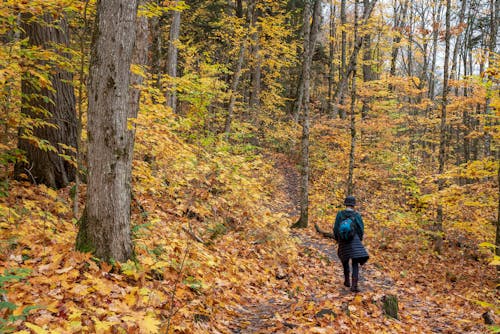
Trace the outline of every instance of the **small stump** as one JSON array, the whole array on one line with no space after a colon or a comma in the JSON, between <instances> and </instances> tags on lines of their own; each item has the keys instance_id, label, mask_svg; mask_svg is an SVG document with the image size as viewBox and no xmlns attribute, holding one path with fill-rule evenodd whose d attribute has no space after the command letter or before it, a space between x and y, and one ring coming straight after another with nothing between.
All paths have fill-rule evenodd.
<instances>
[{"instance_id":1,"label":"small stump","mask_svg":"<svg viewBox=\"0 0 500 334\"><path fill-rule=\"evenodd\" d=\"M384 314L395 319L399 319L398 314L398 301L396 296L394 295L387 295L382 298Z\"/></svg>"}]
</instances>

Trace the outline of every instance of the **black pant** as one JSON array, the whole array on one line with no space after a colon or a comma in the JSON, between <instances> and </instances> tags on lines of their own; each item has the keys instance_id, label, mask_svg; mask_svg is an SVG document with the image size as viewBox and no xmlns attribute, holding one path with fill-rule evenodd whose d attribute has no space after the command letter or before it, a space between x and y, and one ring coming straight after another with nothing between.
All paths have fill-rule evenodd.
<instances>
[{"instance_id":1,"label":"black pant","mask_svg":"<svg viewBox=\"0 0 500 334\"><path fill-rule=\"evenodd\" d=\"M359 259L352 258L352 278L357 280L359 275ZM346 281L349 277L350 270L349 263L349 259L346 261L342 261L343 268L344 272L344 276L346 279Z\"/></svg>"}]
</instances>

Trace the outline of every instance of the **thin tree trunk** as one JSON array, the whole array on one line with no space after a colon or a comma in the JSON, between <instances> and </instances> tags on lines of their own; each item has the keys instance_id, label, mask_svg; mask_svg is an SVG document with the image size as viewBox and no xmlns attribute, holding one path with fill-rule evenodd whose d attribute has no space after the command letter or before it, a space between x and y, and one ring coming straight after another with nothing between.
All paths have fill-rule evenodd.
<instances>
[{"instance_id":1,"label":"thin tree trunk","mask_svg":"<svg viewBox=\"0 0 500 334\"><path fill-rule=\"evenodd\" d=\"M22 85L23 105L21 113L31 120L41 120L51 125L34 125L31 130L29 127L19 129L18 148L26 153L26 163L18 162L15 166L14 174L16 178L21 178L23 174L29 175L29 180L38 183L42 183L50 187L59 188L64 187L75 179L76 169L73 163L63 158L60 153L73 158L77 155L67 147L77 148L77 129L76 104L74 90L72 85L73 75L65 69L55 66L51 70L50 78L51 88L38 88L38 80L27 71L22 75ZM64 47L69 47L69 29L64 17L57 21L50 14L44 14L42 24L31 20L31 15L22 15L22 26L30 46L38 46L46 50L51 50L66 58L71 57L56 50L51 44L55 43ZM30 138L42 141L47 141L57 152L45 149L33 143Z\"/></svg>"},{"instance_id":2,"label":"thin tree trunk","mask_svg":"<svg viewBox=\"0 0 500 334\"><path fill-rule=\"evenodd\" d=\"M177 76L177 67L178 49L177 45L180 33L181 13L179 10L174 10L172 13L172 21L170 29L170 33L168 49L167 60L167 73L169 77L175 80ZM171 107L173 112L176 113L177 111L177 102L176 85L172 82L167 89L167 94L166 98L167 106ZM178 5L179 1L175 0L175 5Z\"/></svg>"},{"instance_id":3,"label":"thin tree trunk","mask_svg":"<svg viewBox=\"0 0 500 334\"><path fill-rule=\"evenodd\" d=\"M302 67L297 88L297 92L296 97L293 108L293 118L295 122L299 122L299 118L304 104L304 92L305 68L303 63ZM304 41L303 46L303 58L306 55L308 46L308 40L310 33L311 25L308 23L311 16L311 12L312 8L310 2L308 2L312 0L306 0L303 15L303 22L302 32Z\"/></svg>"},{"instance_id":4,"label":"thin tree trunk","mask_svg":"<svg viewBox=\"0 0 500 334\"><path fill-rule=\"evenodd\" d=\"M128 130L128 118L131 114L130 91L131 74L130 69L136 32L137 0L98 0L91 52L88 93L88 183L86 207L79 222L79 230L76 242L76 248L81 251L92 252L97 257L107 261L113 260L123 262L129 259L133 253L130 224L131 184L130 176L131 144L133 133Z\"/></svg>"},{"instance_id":5,"label":"thin tree trunk","mask_svg":"<svg viewBox=\"0 0 500 334\"><path fill-rule=\"evenodd\" d=\"M232 122L237 95L237 89L241 75L241 72L244 60L244 56L246 48L246 44L247 42L245 38L241 44L238 58L235 69L233 75L232 83L231 84L230 99L226 118L224 131L227 137L229 136L231 129L231 124Z\"/></svg>"},{"instance_id":6,"label":"thin tree trunk","mask_svg":"<svg viewBox=\"0 0 500 334\"><path fill-rule=\"evenodd\" d=\"M298 221L291 228L302 228L307 227L308 223L309 193L309 146L310 108L309 104L310 92L310 83L312 60L316 44L317 37L319 32L321 17L321 0L314 0L311 26L309 30L309 34L305 35L305 46L303 62L304 92L303 106L304 114L302 120L301 159L301 178L300 201L300 217ZM308 15L304 15L304 24L310 25ZM311 11L307 2L305 10Z\"/></svg>"},{"instance_id":7,"label":"thin tree trunk","mask_svg":"<svg viewBox=\"0 0 500 334\"><path fill-rule=\"evenodd\" d=\"M249 102L249 106L253 122L257 129L260 129L259 114L258 116L260 102L261 82L262 72L261 74L262 66L262 61L260 52L260 28L257 24L258 19L261 14L259 8L254 8L254 12L252 16L252 20L251 24L253 32L250 37L252 42L251 44L252 46L251 51L252 49L252 61L253 65L251 71L251 88Z\"/></svg>"},{"instance_id":8,"label":"thin tree trunk","mask_svg":"<svg viewBox=\"0 0 500 334\"><path fill-rule=\"evenodd\" d=\"M429 98L431 101L434 100L435 96L436 69L438 42L440 20L442 8L442 1L436 0L433 7L433 24L432 22L433 30L432 36L433 40L433 47L431 65L430 81L429 90Z\"/></svg>"},{"instance_id":9,"label":"thin tree trunk","mask_svg":"<svg viewBox=\"0 0 500 334\"><path fill-rule=\"evenodd\" d=\"M135 41L132 57L132 65L139 66L144 69L148 62L149 46L150 33L149 29L148 18L145 16L138 16L137 21ZM139 86L143 84L144 78L140 75L132 73L130 79L131 83L130 96L130 105L128 119L133 120L137 118L140 104L140 97L141 91ZM128 131L129 145L129 151L133 153L135 134L135 124L129 124L133 127ZM138 0L140 5L144 4L149 0ZM130 160L128 163L131 167L133 154L129 155Z\"/></svg>"},{"instance_id":10,"label":"thin tree trunk","mask_svg":"<svg viewBox=\"0 0 500 334\"><path fill-rule=\"evenodd\" d=\"M500 9L499 0L490 0L490 29L489 34L488 57L488 68L492 66L493 59L495 57L497 35L498 31L498 12ZM489 158L492 154L491 150L492 136L487 128L493 124L490 118L492 113L491 109L491 94L493 94L492 89L488 87L486 96L485 107L485 111L486 117L484 130L485 146L485 155Z\"/></svg>"},{"instance_id":11,"label":"thin tree trunk","mask_svg":"<svg viewBox=\"0 0 500 334\"><path fill-rule=\"evenodd\" d=\"M151 61L150 65L153 76L156 77L156 84L157 88L161 88L162 73L162 69L161 60L163 57L162 51L163 47L162 29L163 29L164 20L162 16L155 16L151 18L149 23L150 27L149 29L151 33ZM154 0L158 6L162 0Z\"/></svg>"},{"instance_id":12,"label":"thin tree trunk","mask_svg":"<svg viewBox=\"0 0 500 334\"><path fill-rule=\"evenodd\" d=\"M328 64L329 68L328 83L328 108L327 113L331 115L333 114L332 92L333 88L333 82L335 70L334 61L335 52L334 47L335 47L334 40L336 31L335 30L335 14L336 8L334 4L334 0L330 0L330 14L329 37L329 59Z\"/></svg>"},{"instance_id":13,"label":"thin tree trunk","mask_svg":"<svg viewBox=\"0 0 500 334\"><path fill-rule=\"evenodd\" d=\"M342 74L340 81L337 86L334 94L332 100L335 105L338 98L342 95L344 90L347 85L349 77L353 71L357 61L357 58L363 44L363 38L358 36L355 41L353 52L352 52L350 57L349 64L345 70ZM369 5L366 9L364 13L363 25L366 25L368 20L370 17L377 0L372 0Z\"/></svg>"},{"instance_id":14,"label":"thin tree trunk","mask_svg":"<svg viewBox=\"0 0 500 334\"><path fill-rule=\"evenodd\" d=\"M352 77L352 81L350 113L350 127L351 141L349 159L349 165L347 187L347 196L350 196L354 194L354 180L353 182L354 174L355 158L356 136L355 112L356 100L356 80L357 62L355 61L353 65ZM357 38L358 32L358 2L359 1L355 0L355 4L354 29L354 38ZM365 7L365 11L368 9Z\"/></svg>"},{"instance_id":15,"label":"thin tree trunk","mask_svg":"<svg viewBox=\"0 0 500 334\"><path fill-rule=\"evenodd\" d=\"M453 53L451 70L450 73L451 79L456 80L458 80L459 77L457 73L457 65L461 65L460 64L457 60L459 51L462 41L462 33L459 33L456 38ZM459 14L458 22L462 22L464 21L465 13L467 2L467 0L462 0L460 13ZM455 87L455 95L459 96L458 95L458 91L459 87Z\"/></svg>"},{"instance_id":16,"label":"thin tree trunk","mask_svg":"<svg viewBox=\"0 0 500 334\"><path fill-rule=\"evenodd\" d=\"M372 56L371 37L370 33L364 36L363 57L363 64L362 68L363 72L363 81L366 83L374 80L374 75L372 67ZM366 118L368 114L370 100L363 100L362 112L361 113L363 118ZM370 0L363 0L364 8L365 12L369 8L370 4Z\"/></svg>"},{"instance_id":17,"label":"thin tree trunk","mask_svg":"<svg viewBox=\"0 0 500 334\"><path fill-rule=\"evenodd\" d=\"M230 98L225 122L224 131L227 139L230 133L231 129L232 120L234 116L234 110L238 94L237 90L241 76L248 42L248 36L245 36L241 42L238 56L232 78L231 85ZM256 0L251 0L253 1L249 1L247 9L246 31L249 32L253 19L254 9L256 4Z\"/></svg>"},{"instance_id":18,"label":"thin tree trunk","mask_svg":"<svg viewBox=\"0 0 500 334\"><path fill-rule=\"evenodd\" d=\"M84 25L79 37L79 45L80 57L78 91L78 102L77 117L78 121L77 126L77 146L78 148L76 156L77 168L75 175L75 189L73 201L73 216L76 220L79 216L80 186L81 179L80 175L83 165L82 145L82 140L81 135L83 127L83 90L86 78L84 69L85 67L86 59L88 55L85 49L86 36L89 28L88 11L89 0L86 0L83 12L83 17Z\"/></svg>"},{"instance_id":19,"label":"thin tree trunk","mask_svg":"<svg viewBox=\"0 0 500 334\"><path fill-rule=\"evenodd\" d=\"M339 71L340 76L339 81L339 86L343 79L342 75L346 72L346 65L347 67L346 60L347 56L346 53L347 52L346 47L347 32L346 31L347 18L346 11L346 0L341 0L341 9L340 13L342 30L341 37L341 71ZM340 92L340 107L336 105L336 97L334 93L333 102L336 113L338 108L339 117L342 119L345 119L346 115L343 105L344 105L344 99L343 92Z\"/></svg>"},{"instance_id":20,"label":"thin tree trunk","mask_svg":"<svg viewBox=\"0 0 500 334\"><path fill-rule=\"evenodd\" d=\"M443 89L441 107L440 139L439 153L438 191L442 191L444 188L444 180L439 177L443 175L446 159L446 140L447 132L446 134L447 127L446 123L448 98L449 67L450 47L450 28L451 6L451 0L446 0L445 37L445 48L443 78ZM436 236L435 239L435 249L438 253L442 253L443 241L443 206L439 202L437 210L437 217L435 227Z\"/></svg>"},{"instance_id":21,"label":"thin tree trunk","mask_svg":"<svg viewBox=\"0 0 500 334\"><path fill-rule=\"evenodd\" d=\"M398 33L393 39L392 49L391 54L391 59L390 74L393 78L396 74L396 65L400 47L399 44L401 41L401 31L403 26L406 22L406 18L408 7L408 0L405 0L403 4L401 4L402 8L401 9L401 13L398 13L397 6L396 2L394 6L395 17L394 28ZM394 88L390 86L391 90Z\"/></svg>"},{"instance_id":22,"label":"thin tree trunk","mask_svg":"<svg viewBox=\"0 0 500 334\"><path fill-rule=\"evenodd\" d=\"M495 254L500 257L500 196L499 194L498 202L497 218L496 225L496 231L495 240L496 250ZM498 180L497 180L499 188L499 192L500 194L500 164L497 170L497 176ZM497 151L497 161L499 161L500 159L500 151ZM500 266L497 266L497 272L499 276L500 274Z\"/></svg>"}]
</instances>

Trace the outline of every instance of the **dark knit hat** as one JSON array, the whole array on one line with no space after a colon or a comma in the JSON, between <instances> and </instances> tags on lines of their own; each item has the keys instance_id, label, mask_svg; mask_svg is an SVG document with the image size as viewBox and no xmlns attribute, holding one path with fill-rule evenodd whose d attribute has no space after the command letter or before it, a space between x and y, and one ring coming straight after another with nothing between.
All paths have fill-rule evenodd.
<instances>
[{"instance_id":1,"label":"dark knit hat","mask_svg":"<svg viewBox=\"0 0 500 334\"><path fill-rule=\"evenodd\" d=\"M349 206L354 207L356 204L356 200L354 196L347 196L344 201L344 205L347 206Z\"/></svg>"}]
</instances>

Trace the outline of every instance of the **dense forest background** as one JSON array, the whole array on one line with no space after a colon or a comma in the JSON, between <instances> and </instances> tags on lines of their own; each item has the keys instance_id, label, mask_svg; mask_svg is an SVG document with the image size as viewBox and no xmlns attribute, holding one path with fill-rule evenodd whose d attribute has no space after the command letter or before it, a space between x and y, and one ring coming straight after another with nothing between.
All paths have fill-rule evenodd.
<instances>
[{"instance_id":1,"label":"dense forest background","mask_svg":"<svg viewBox=\"0 0 500 334\"><path fill-rule=\"evenodd\" d=\"M229 333L280 332L301 333L402 332L481 333L500 330L500 312L497 271L500 266L499 170L500 60L498 53L500 0L349 1L345 0L217 0L211 1L105 0L0 1L0 333ZM341 268L328 234L346 195L355 195L366 224L366 244L372 258L363 269L362 294L350 294L341 287ZM399 301L399 315L391 318L383 308L390 295Z\"/></svg>"}]
</instances>

